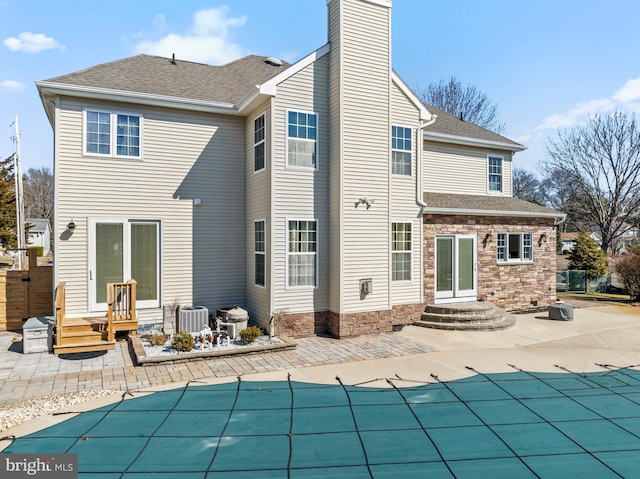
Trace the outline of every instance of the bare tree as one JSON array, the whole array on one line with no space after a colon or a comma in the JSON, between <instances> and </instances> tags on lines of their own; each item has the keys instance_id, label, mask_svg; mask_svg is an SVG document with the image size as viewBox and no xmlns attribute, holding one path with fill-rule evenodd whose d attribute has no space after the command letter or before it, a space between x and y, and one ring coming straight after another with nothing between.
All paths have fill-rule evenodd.
<instances>
[{"instance_id":1,"label":"bare tree","mask_svg":"<svg viewBox=\"0 0 640 479\"><path fill-rule=\"evenodd\" d=\"M42 218L51 219L53 210L53 177L49 169L45 167L35 169L30 168L24 178L24 195L25 213L28 218Z\"/></svg>"},{"instance_id":2,"label":"bare tree","mask_svg":"<svg viewBox=\"0 0 640 479\"><path fill-rule=\"evenodd\" d=\"M524 169L515 167L513 170L512 177L512 183L513 197L538 204L543 206L544 200L540 183L536 175Z\"/></svg>"},{"instance_id":3,"label":"bare tree","mask_svg":"<svg viewBox=\"0 0 640 479\"><path fill-rule=\"evenodd\" d=\"M543 205L562 212L566 214L566 220L558 226L560 232L575 231L586 231L592 223L586 220L587 216L582 205L584 202L582 196L566 185L566 179L561 171L552 170L554 171L546 171L546 175L540 182L540 191Z\"/></svg>"},{"instance_id":4,"label":"bare tree","mask_svg":"<svg viewBox=\"0 0 640 479\"><path fill-rule=\"evenodd\" d=\"M601 238L601 248L607 252L614 242L625 230L624 223L635 223L640 205L640 131L634 113L617 112L590 118L586 125L559 132L556 139L551 139L547 145L547 154L540 167L549 175L555 175L559 177L563 187L571 193L584 223L597 227Z\"/></svg>"},{"instance_id":5,"label":"bare tree","mask_svg":"<svg viewBox=\"0 0 640 479\"><path fill-rule=\"evenodd\" d=\"M453 76L447 81L441 80L437 83L431 83L425 88L417 88L417 94L423 102L427 103L467 121L499 134L503 133L506 125L498 120L498 105L493 103L488 97L474 86L470 84L463 86L457 77Z\"/></svg>"}]
</instances>

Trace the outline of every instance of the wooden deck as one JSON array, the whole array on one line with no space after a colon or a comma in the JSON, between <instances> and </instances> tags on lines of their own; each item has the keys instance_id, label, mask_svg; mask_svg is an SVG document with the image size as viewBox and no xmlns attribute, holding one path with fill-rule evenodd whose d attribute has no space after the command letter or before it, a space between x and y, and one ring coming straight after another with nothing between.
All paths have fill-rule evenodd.
<instances>
[{"instance_id":1,"label":"wooden deck","mask_svg":"<svg viewBox=\"0 0 640 479\"><path fill-rule=\"evenodd\" d=\"M127 331L131 334L135 335L138 325L135 306L136 282L132 280L125 283L111 283L107 285L108 291L108 314L104 317L67 318L65 304L66 284L60 282L56 290L56 324L54 334L54 353L58 354L99 351L115 349L115 332L120 331Z\"/></svg>"}]
</instances>

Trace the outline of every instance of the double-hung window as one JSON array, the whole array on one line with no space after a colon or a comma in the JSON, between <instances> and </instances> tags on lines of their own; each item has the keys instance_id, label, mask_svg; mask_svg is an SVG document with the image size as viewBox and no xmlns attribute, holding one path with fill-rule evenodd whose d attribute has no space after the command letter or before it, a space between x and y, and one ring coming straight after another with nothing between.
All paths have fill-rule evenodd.
<instances>
[{"instance_id":1,"label":"double-hung window","mask_svg":"<svg viewBox=\"0 0 640 479\"><path fill-rule=\"evenodd\" d=\"M497 236L497 260L499 263L514 262L533 262L533 238L531 233L499 233Z\"/></svg>"},{"instance_id":2,"label":"double-hung window","mask_svg":"<svg viewBox=\"0 0 640 479\"><path fill-rule=\"evenodd\" d=\"M254 275L254 281L256 285L265 286L266 256L265 220L256 220L254 223L254 264L255 268Z\"/></svg>"},{"instance_id":3,"label":"double-hung window","mask_svg":"<svg viewBox=\"0 0 640 479\"><path fill-rule=\"evenodd\" d=\"M392 281L410 281L412 278L412 224L408 222L406 223L392 223Z\"/></svg>"},{"instance_id":4,"label":"double-hung window","mask_svg":"<svg viewBox=\"0 0 640 479\"><path fill-rule=\"evenodd\" d=\"M317 282L317 222L314 220L288 220L287 272L287 287L294 287L316 286Z\"/></svg>"},{"instance_id":5,"label":"double-hung window","mask_svg":"<svg viewBox=\"0 0 640 479\"><path fill-rule=\"evenodd\" d=\"M287 111L287 165L291 167L316 168L317 144L317 115L313 113L307 113L292 111Z\"/></svg>"},{"instance_id":6,"label":"double-hung window","mask_svg":"<svg viewBox=\"0 0 640 479\"><path fill-rule=\"evenodd\" d=\"M392 126L392 132L391 136L392 144L392 174L411 176L412 172L411 164L412 140L412 129L410 128L398 126Z\"/></svg>"},{"instance_id":7,"label":"double-hung window","mask_svg":"<svg viewBox=\"0 0 640 479\"><path fill-rule=\"evenodd\" d=\"M138 115L115 112L92 110L84 110L85 122L85 133L84 150L85 154L129 158L141 158L141 125L142 117Z\"/></svg>"},{"instance_id":8,"label":"double-hung window","mask_svg":"<svg viewBox=\"0 0 640 479\"><path fill-rule=\"evenodd\" d=\"M503 158L499 156L488 156L488 188L490 192L503 192Z\"/></svg>"},{"instance_id":9,"label":"double-hung window","mask_svg":"<svg viewBox=\"0 0 640 479\"><path fill-rule=\"evenodd\" d=\"M254 171L259 171L265 168L266 135L265 134L265 114L262 114L254 120Z\"/></svg>"}]
</instances>

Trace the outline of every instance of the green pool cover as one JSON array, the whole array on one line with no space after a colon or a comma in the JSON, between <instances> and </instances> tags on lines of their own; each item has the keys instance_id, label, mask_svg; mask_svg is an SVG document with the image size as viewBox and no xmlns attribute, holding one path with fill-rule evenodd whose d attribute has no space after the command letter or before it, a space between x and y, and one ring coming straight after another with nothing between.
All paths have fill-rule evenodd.
<instances>
[{"instance_id":1,"label":"green pool cover","mask_svg":"<svg viewBox=\"0 0 640 479\"><path fill-rule=\"evenodd\" d=\"M506 374L477 375L464 379L403 388L401 379L388 380L390 387L344 386L338 377L334 385L293 382L238 382L218 385L190 384L180 389L154 393L83 413L64 422L16 440L3 453L71 453L79 455L79 478L117 479L210 478L420 478L578 478L640 477L640 371L630 368L594 373L537 373L518 371Z\"/></svg>"}]
</instances>

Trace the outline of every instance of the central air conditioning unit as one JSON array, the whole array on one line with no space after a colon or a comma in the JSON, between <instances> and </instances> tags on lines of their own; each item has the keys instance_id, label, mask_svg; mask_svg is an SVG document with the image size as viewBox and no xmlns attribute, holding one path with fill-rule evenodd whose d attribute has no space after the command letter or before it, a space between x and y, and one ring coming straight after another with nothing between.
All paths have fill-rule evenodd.
<instances>
[{"instance_id":1,"label":"central air conditioning unit","mask_svg":"<svg viewBox=\"0 0 640 479\"><path fill-rule=\"evenodd\" d=\"M180 307L179 318L179 331L184 332L193 333L202 331L208 324L208 308L201 306Z\"/></svg>"}]
</instances>

